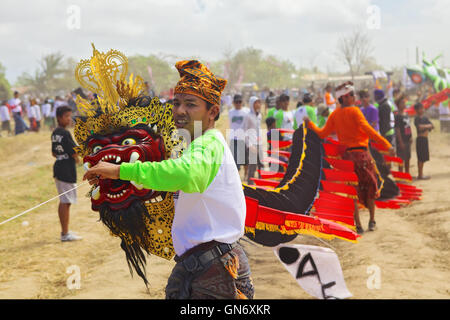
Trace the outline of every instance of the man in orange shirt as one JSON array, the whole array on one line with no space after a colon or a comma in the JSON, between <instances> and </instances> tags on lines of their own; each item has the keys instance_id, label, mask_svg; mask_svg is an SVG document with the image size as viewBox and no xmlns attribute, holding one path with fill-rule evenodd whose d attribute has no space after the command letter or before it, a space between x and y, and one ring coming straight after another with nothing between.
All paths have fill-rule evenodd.
<instances>
[{"instance_id":1,"label":"man in orange shirt","mask_svg":"<svg viewBox=\"0 0 450 320\"><path fill-rule=\"evenodd\" d=\"M377 183L377 173L375 161L373 159L368 148L369 139L381 144L393 154L395 153L391 144L376 131L372 127L367 121L359 108L355 104L355 91L352 82L347 82L336 88L336 96L341 106L331 113L325 125L322 129L318 128L314 123L305 117L305 122L308 127L314 131L323 139L332 133L336 133L339 142L347 148L342 158L346 160L350 160L354 163L355 171L358 177L358 198L361 203L370 210L370 218L368 228L371 232L376 229L375 217L375 199L379 197L379 189ZM355 200L354 218L357 231L360 234L364 232L360 220L358 206Z\"/></svg>"}]
</instances>

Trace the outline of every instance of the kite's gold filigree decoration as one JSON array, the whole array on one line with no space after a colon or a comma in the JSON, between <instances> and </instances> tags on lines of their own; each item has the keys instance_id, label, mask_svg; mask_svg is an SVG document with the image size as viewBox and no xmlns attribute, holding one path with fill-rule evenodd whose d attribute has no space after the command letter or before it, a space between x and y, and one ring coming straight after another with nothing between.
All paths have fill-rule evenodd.
<instances>
[{"instance_id":1,"label":"kite's gold filigree decoration","mask_svg":"<svg viewBox=\"0 0 450 320\"><path fill-rule=\"evenodd\" d=\"M127 105L131 99L136 97L143 89L144 80L137 75L133 80L133 74L130 75L128 81L126 79L128 72L128 60L124 54L119 51L112 49L105 53L98 51L92 43L93 51L92 59L85 59L80 61L75 70L75 77L82 87L91 91L97 95L97 104L92 104L78 95L76 101L78 106L78 110L81 116L95 116L98 107L104 113L113 113Z\"/></svg>"}]
</instances>

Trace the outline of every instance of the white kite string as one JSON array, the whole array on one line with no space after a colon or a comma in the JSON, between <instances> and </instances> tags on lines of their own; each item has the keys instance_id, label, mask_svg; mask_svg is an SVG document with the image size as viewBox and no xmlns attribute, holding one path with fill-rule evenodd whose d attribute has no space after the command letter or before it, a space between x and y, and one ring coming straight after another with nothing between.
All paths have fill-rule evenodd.
<instances>
[{"instance_id":1,"label":"white kite string","mask_svg":"<svg viewBox=\"0 0 450 320\"><path fill-rule=\"evenodd\" d=\"M66 191L56 196L29 209L28 209L21 213L4 221L0 223L0 225L4 224L21 216L43 205L59 197L60 196L65 194L82 186L91 181L86 181L73 188ZM91 180L96 180L94 179L93 179Z\"/></svg>"},{"instance_id":2,"label":"white kite string","mask_svg":"<svg viewBox=\"0 0 450 320\"><path fill-rule=\"evenodd\" d=\"M336 252L337 250L332 246L323 240L313 235L313 237L320 241L330 248L334 250Z\"/></svg>"}]
</instances>

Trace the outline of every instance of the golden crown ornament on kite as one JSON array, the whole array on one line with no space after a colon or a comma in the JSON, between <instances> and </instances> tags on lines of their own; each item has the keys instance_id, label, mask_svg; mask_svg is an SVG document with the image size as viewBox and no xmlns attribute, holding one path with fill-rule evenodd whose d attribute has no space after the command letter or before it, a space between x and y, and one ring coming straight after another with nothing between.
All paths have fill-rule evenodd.
<instances>
[{"instance_id":1,"label":"golden crown ornament on kite","mask_svg":"<svg viewBox=\"0 0 450 320\"><path fill-rule=\"evenodd\" d=\"M88 60L81 60L75 70L75 76L81 86L91 91L97 95L99 106L104 113L111 113L116 112L122 107L128 104L131 99L138 96L144 87L144 82L142 78L138 76L133 80L133 75L131 74L127 82L126 78L128 71L128 60L124 54L111 48L107 53L99 52L92 43L93 51L93 56ZM78 96L77 99L78 109L81 116L93 116L96 112L97 106L94 106L86 100Z\"/></svg>"},{"instance_id":2,"label":"golden crown ornament on kite","mask_svg":"<svg viewBox=\"0 0 450 320\"><path fill-rule=\"evenodd\" d=\"M122 127L133 127L139 124L144 124L149 126L163 137L168 157L172 156L169 152L181 152L173 148L180 145L180 139L176 135L176 129L173 121L171 107L161 103L157 97L153 98L147 107L143 107L132 104L133 99L143 96L144 82L141 77L130 75L127 80L128 66L128 58L119 51L112 49L105 53L98 51L92 43L93 54L90 59L81 60L75 70L75 76L82 87L91 91L97 95L96 99L91 102L77 95L76 102L79 115L76 119L74 135L79 145L76 150L82 157L90 153L86 141L95 134L107 134Z\"/></svg>"}]
</instances>

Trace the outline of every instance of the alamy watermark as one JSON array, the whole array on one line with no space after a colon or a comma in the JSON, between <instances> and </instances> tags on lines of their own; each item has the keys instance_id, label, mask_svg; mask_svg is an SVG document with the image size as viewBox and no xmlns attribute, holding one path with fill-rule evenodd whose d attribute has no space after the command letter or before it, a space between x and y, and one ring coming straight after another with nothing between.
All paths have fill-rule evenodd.
<instances>
[{"instance_id":1,"label":"alamy watermark","mask_svg":"<svg viewBox=\"0 0 450 320\"><path fill-rule=\"evenodd\" d=\"M377 289L378 291L381 287L381 270L379 266L377 265L371 265L369 266L368 266L366 271L369 276L366 282L367 288L370 290Z\"/></svg>"},{"instance_id":2,"label":"alamy watermark","mask_svg":"<svg viewBox=\"0 0 450 320\"><path fill-rule=\"evenodd\" d=\"M81 27L81 8L77 5L71 5L67 7L66 11L67 17L66 21L66 25L69 30L79 30Z\"/></svg>"},{"instance_id":3,"label":"alamy watermark","mask_svg":"<svg viewBox=\"0 0 450 320\"><path fill-rule=\"evenodd\" d=\"M381 27L381 11L379 7L375 5L369 5L371 6L367 7L366 13L368 14L368 18L366 21L366 25L368 29L373 30L379 30Z\"/></svg>"},{"instance_id":4,"label":"alamy watermark","mask_svg":"<svg viewBox=\"0 0 450 320\"><path fill-rule=\"evenodd\" d=\"M81 276L80 267L76 265L72 265L68 267L67 266L66 273L71 275L66 279L66 285L69 290L81 289Z\"/></svg>"}]
</instances>

